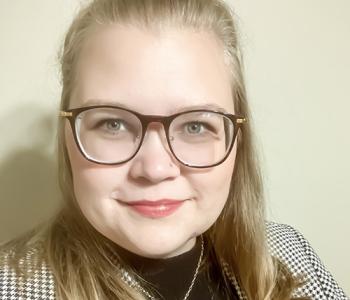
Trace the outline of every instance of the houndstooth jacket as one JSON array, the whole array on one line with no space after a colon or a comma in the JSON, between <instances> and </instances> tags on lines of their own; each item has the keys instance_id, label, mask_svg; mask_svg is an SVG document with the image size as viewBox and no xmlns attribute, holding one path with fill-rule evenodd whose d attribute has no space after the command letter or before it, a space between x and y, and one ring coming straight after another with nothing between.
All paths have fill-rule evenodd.
<instances>
[{"instance_id":1,"label":"houndstooth jacket","mask_svg":"<svg viewBox=\"0 0 350 300\"><path fill-rule=\"evenodd\" d=\"M267 225L267 236L271 254L286 264L294 275L305 274L308 282L293 292L295 297L308 296L315 300L350 300L337 284L331 275L325 268L316 254L311 247L306 239L296 230L288 225L280 224L269 222ZM0 267L0 300L55 300L55 290L54 279L48 266L43 263L40 269L32 270L33 274L32 278L23 284L19 284L19 281L15 274L6 264L6 259ZM235 278L230 278L234 284L240 299L241 300L247 300L244 294ZM28 253L27 258L30 267L30 258L33 253Z\"/></svg>"}]
</instances>

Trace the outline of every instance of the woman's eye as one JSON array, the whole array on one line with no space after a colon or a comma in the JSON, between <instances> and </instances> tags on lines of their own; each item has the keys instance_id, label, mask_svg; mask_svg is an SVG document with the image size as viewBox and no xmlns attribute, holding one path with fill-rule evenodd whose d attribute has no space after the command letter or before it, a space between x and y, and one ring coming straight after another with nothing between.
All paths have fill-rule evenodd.
<instances>
[{"instance_id":1,"label":"woman's eye","mask_svg":"<svg viewBox=\"0 0 350 300\"><path fill-rule=\"evenodd\" d=\"M124 127L123 123L119 120L109 120L105 122L107 128L113 130L120 130L122 126Z\"/></svg>"},{"instance_id":2,"label":"woman's eye","mask_svg":"<svg viewBox=\"0 0 350 300\"><path fill-rule=\"evenodd\" d=\"M127 127L124 121L119 119L103 119L105 120L101 120L94 126L96 129L99 128L106 130L106 131L115 133L121 131L123 131L127 129Z\"/></svg>"},{"instance_id":3,"label":"woman's eye","mask_svg":"<svg viewBox=\"0 0 350 300\"><path fill-rule=\"evenodd\" d=\"M190 134L198 134L203 133L201 132L205 129L203 124L199 122L193 122L186 124L186 131Z\"/></svg>"}]
</instances>

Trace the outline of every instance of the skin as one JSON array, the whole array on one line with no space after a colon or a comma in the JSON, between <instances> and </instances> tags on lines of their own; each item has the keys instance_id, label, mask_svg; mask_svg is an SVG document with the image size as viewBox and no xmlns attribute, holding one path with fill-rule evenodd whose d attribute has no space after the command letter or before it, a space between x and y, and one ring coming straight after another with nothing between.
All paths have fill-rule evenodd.
<instances>
[{"instance_id":1,"label":"skin","mask_svg":"<svg viewBox=\"0 0 350 300\"><path fill-rule=\"evenodd\" d=\"M73 173L74 190L77 201L85 217L99 232L125 249L142 256L156 258L164 258L176 256L188 251L194 246L197 236L204 232L215 222L222 210L227 198L236 155L236 143L227 160L218 166L204 169L196 169L184 166L173 157L166 142L164 129L160 123L150 123L142 147L136 156L129 162L115 166L100 165L87 161L79 152L67 121L66 126L66 142ZM131 109L144 114L168 115L181 110L188 110L193 107L217 106L230 113L234 113L228 66L225 63L222 46L212 33L183 29L166 29L157 34L149 30L141 30L131 26L113 25L97 29L87 39L80 54L77 66L77 80L70 104L71 108L96 104L121 104ZM121 204L118 200L129 202L143 199L156 200L162 198L180 199L185 200L182 206L171 215L161 218L146 217Z\"/></svg>"}]
</instances>

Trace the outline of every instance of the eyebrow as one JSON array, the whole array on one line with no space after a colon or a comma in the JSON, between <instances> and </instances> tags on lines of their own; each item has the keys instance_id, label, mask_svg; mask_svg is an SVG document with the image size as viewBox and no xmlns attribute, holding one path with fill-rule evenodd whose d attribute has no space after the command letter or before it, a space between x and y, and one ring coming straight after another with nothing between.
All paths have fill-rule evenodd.
<instances>
[{"instance_id":1,"label":"eyebrow","mask_svg":"<svg viewBox=\"0 0 350 300\"><path fill-rule=\"evenodd\" d=\"M127 109L129 109L131 108L122 103L115 100L97 99L89 99L85 101L83 101L84 105L88 106L103 105L107 105L116 106Z\"/></svg>"},{"instance_id":2,"label":"eyebrow","mask_svg":"<svg viewBox=\"0 0 350 300\"><path fill-rule=\"evenodd\" d=\"M216 104L212 103L208 103L204 104L200 104L185 106L176 107L175 112L181 112L189 110L204 109L212 110L220 112L227 113L227 110L220 106Z\"/></svg>"},{"instance_id":3,"label":"eyebrow","mask_svg":"<svg viewBox=\"0 0 350 300\"><path fill-rule=\"evenodd\" d=\"M214 103L204 103L202 104L188 105L184 105L176 107L170 111L170 114L174 114L177 113L191 110L204 109L212 110L225 113L229 112L224 108ZM86 106L103 105L107 105L116 106L127 109L134 110L136 110L116 100L98 99L89 99L83 102Z\"/></svg>"}]
</instances>

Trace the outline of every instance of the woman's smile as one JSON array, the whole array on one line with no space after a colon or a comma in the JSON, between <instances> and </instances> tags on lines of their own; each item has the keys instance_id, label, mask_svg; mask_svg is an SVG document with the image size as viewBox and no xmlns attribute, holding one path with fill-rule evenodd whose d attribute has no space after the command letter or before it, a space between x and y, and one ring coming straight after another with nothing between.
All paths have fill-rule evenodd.
<instances>
[{"instance_id":1,"label":"woman's smile","mask_svg":"<svg viewBox=\"0 0 350 300\"><path fill-rule=\"evenodd\" d=\"M122 205L127 207L135 211L143 216L153 218L162 218L171 215L181 207L187 199L183 200L169 199L161 199L157 200L147 200L131 201L127 202L117 201Z\"/></svg>"}]
</instances>

